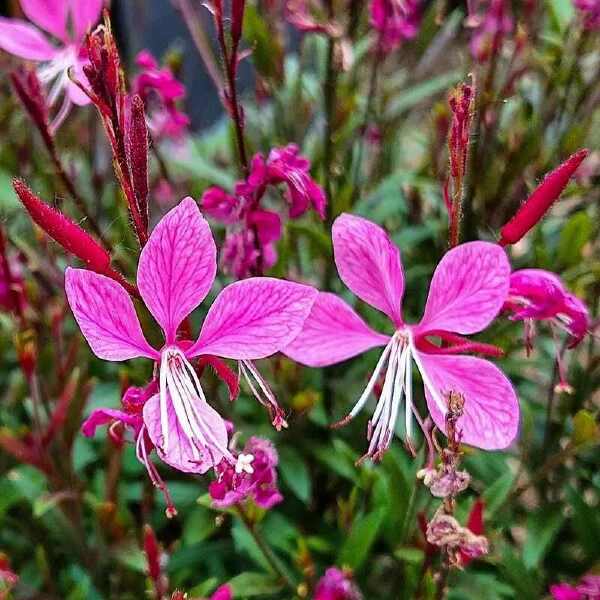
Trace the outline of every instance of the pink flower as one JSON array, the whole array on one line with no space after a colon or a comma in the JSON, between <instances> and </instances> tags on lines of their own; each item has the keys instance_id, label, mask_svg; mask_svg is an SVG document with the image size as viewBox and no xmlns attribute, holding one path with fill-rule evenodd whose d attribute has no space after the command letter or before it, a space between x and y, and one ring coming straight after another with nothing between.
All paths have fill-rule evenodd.
<instances>
[{"instance_id":1,"label":"pink flower","mask_svg":"<svg viewBox=\"0 0 600 600\"><path fill-rule=\"evenodd\" d=\"M578 585L574 586L565 583L552 585L549 589L554 600L600 600L600 576L587 574L583 577Z\"/></svg>"},{"instance_id":2,"label":"pink flower","mask_svg":"<svg viewBox=\"0 0 600 600\"><path fill-rule=\"evenodd\" d=\"M379 458L391 442L401 402L404 397L407 442L412 436L412 413L421 422L412 401L412 360L422 376L429 411L437 427L443 431L451 393L462 395L465 412L458 422L457 429L464 443L486 449L501 449L509 445L517 433L519 417L518 399L510 382L498 368L486 360L461 354L468 352L499 355L498 349L468 340L461 336L482 331L499 312L508 294L510 265L503 249L495 244L484 242L465 243L449 251L441 260L434 273L422 321L414 325L405 323L401 314L401 303L404 290L404 277L399 251L382 228L363 218L345 214L336 219L332 231L335 260L341 279L357 296L389 317L395 330L391 337L374 331L340 297L320 292L300 335L283 352L298 362L311 366L323 366L338 363L376 347L385 347L365 390L343 424L357 415L365 405L380 375L385 372L383 388L368 429L369 447L365 457ZM437 346L429 338L439 338L445 345Z\"/></svg>"},{"instance_id":3,"label":"pink flower","mask_svg":"<svg viewBox=\"0 0 600 600\"><path fill-rule=\"evenodd\" d=\"M223 461L216 469L218 480L210 484L209 491L214 505L221 508L241 503L249 498L253 498L257 505L265 509L269 509L282 501L283 497L277 487L277 476L276 467L278 463L278 456L274 446L269 440L256 437L252 437L238 456L236 465Z\"/></svg>"},{"instance_id":4,"label":"pink flower","mask_svg":"<svg viewBox=\"0 0 600 600\"><path fill-rule=\"evenodd\" d=\"M379 32L382 50L389 53L401 45L403 41L413 39L417 34L420 27L422 15L422 9L420 0L371 0L370 9L370 21L373 28Z\"/></svg>"},{"instance_id":5,"label":"pink flower","mask_svg":"<svg viewBox=\"0 0 600 600\"><path fill-rule=\"evenodd\" d=\"M323 189L310 177L310 161L300 155L298 147L293 143L285 147L272 149L266 160L260 152L253 157L248 178L237 183L234 197L218 187L207 188L201 199L202 210L209 216L234 227L227 235L221 258L224 269L240 279L257 272L262 272L275 264L277 257L275 243L281 238L282 232L281 218L275 211L263 209L260 204L269 186L274 186L285 183L287 187L286 198L289 204L289 217L293 219L301 217L311 206L324 220L326 207L326 199Z\"/></svg>"},{"instance_id":6,"label":"pink flower","mask_svg":"<svg viewBox=\"0 0 600 600\"><path fill-rule=\"evenodd\" d=\"M591 30L600 28L600 2L597 0L574 0L575 7L581 12L584 19L584 27Z\"/></svg>"},{"instance_id":7,"label":"pink flower","mask_svg":"<svg viewBox=\"0 0 600 600\"><path fill-rule=\"evenodd\" d=\"M181 139L186 133L190 123L189 117L177 108L177 103L184 98L186 91L184 85L176 79L170 68L161 68L156 60L148 50L142 50L136 58L136 63L142 70L133 80L133 90L143 98L147 110L149 127L157 137L165 137L173 139Z\"/></svg>"},{"instance_id":8,"label":"pink flower","mask_svg":"<svg viewBox=\"0 0 600 600\"><path fill-rule=\"evenodd\" d=\"M569 348L573 348L579 344L589 329L589 312L584 302L566 290L561 280L553 273L539 269L524 269L513 272L510 278L510 285L509 294L503 309L512 313L511 320L522 320L525 325L525 340L527 352L531 352L532 348L536 321L547 321L555 335L556 328L565 330L570 337ZM557 345L556 352L559 370L560 381L557 389L564 391L571 390L566 378L560 350Z\"/></svg>"},{"instance_id":9,"label":"pink flower","mask_svg":"<svg viewBox=\"0 0 600 600\"><path fill-rule=\"evenodd\" d=\"M470 46L471 53L474 59L481 63L485 62L494 54L499 52L505 35L511 32L514 24L507 8L508 3L504 0L489 0L486 7L484 16L480 17L470 16L471 21L478 24L471 39Z\"/></svg>"},{"instance_id":10,"label":"pink flower","mask_svg":"<svg viewBox=\"0 0 600 600\"><path fill-rule=\"evenodd\" d=\"M318 33L333 37L337 37L341 35L341 30L338 24L334 22L328 22L325 18L325 12L324 8L319 0L286 0L284 10L284 15L287 22L300 31L306 33Z\"/></svg>"},{"instance_id":11,"label":"pink flower","mask_svg":"<svg viewBox=\"0 0 600 600\"><path fill-rule=\"evenodd\" d=\"M362 600L362 596L359 590L352 580L349 574L335 567L331 567L326 570L324 575L318 582L313 600Z\"/></svg>"},{"instance_id":12,"label":"pink flower","mask_svg":"<svg viewBox=\"0 0 600 600\"><path fill-rule=\"evenodd\" d=\"M212 594L209 600L233 600L233 591L229 585L222 585Z\"/></svg>"},{"instance_id":13,"label":"pink flower","mask_svg":"<svg viewBox=\"0 0 600 600\"><path fill-rule=\"evenodd\" d=\"M23 20L0 17L0 48L14 55L40 64L37 74L43 84L51 84L48 98L49 102L52 106L64 90L64 100L54 120L53 128L57 127L64 119L68 113L72 104L85 105L91 101L69 78L69 69L73 69L73 73L78 80L85 81L82 67L88 63L84 42L84 37L88 29L98 21L104 0L19 0L24 13L37 27Z\"/></svg>"},{"instance_id":14,"label":"pink flower","mask_svg":"<svg viewBox=\"0 0 600 600\"><path fill-rule=\"evenodd\" d=\"M208 402L191 360L203 355L211 355L240 361L240 370L258 383L257 397L273 411L275 425L281 424L281 411L268 387L251 361L270 356L284 347L298 334L317 292L308 286L271 278L253 278L227 286L219 294L208 311L196 342L177 338L179 326L208 294L216 275L216 248L209 227L192 198L185 198L158 223L141 253L137 276L139 292L146 305L164 332L165 342L160 350L153 349L145 339L130 297L118 283L102 275L86 270L69 268L66 272L66 294L73 313L93 352L101 359L119 361L142 357L156 361L160 389L143 404L141 430L147 433L160 458L171 466L184 472L203 473L225 460L236 462L228 448L228 436L225 422Z\"/></svg>"}]
</instances>

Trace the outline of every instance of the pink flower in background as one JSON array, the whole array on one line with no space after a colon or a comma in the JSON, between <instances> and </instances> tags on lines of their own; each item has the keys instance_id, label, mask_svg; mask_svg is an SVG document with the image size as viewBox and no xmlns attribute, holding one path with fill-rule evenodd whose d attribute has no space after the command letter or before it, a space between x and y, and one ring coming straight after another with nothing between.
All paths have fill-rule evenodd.
<instances>
[{"instance_id":1,"label":"pink flower in background","mask_svg":"<svg viewBox=\"0 0 600 600\"><path fill-rule=\"evenodd\" d=\"M0 17L0 48L12 54L31 61L40 63L37 74L42 84L50 85L48 100L52 106L64 91L64 99L52 125L55 129L64 120L73 104L86 105L91 101L69 78L68 74L70 69L78 80L86 82L82 67L88 63L84 42L84 37L88 29L98 21L103 5L103 0L20 0L21 8L33 25L23 20Z\"/></svg>"},{"instance_id":2,"label":"pink flower in background","mask_svg":"<svg viewBox=\"0 0 600 600\"><path fill-rule=\"evenodd\" d=\"M460 394L464 400L464 413L457 426L462 442L485 449L500 449L508 446L517 434L519 418L518 400L510 382L496 366L486 360L462 354L469 352L496 355L501 354L498 348L468 340L463 335L476 333L486 328L503 306L509 290L510 265L503 249L496 244L481 242L465 243L449 251L438 264L432 279L423 318L416 326L405 323L401 313L404 277L399 251L383 229L364 218L345 214L336 219L332 231L335 262L341 279L358 297L388 315L395 330L391 337L372 330L354 310L339 297L330 293L320 293L299 335L283 352L298 362L315 367L338 363L376 347L385 346L366 388L350 413L340 424L344 424L358 414L365 405L381 373L385 373L383 388L368 429L369 447L365 457L380 458L391 442L400 406L404 396L406 437L410 441L412 429L412 413L421 422L412 401L412 360L421 373L429 412L438 428L444 432L450 392ZM436 346L430 338L441 340L444 344Z\"/></svg>"},{"instance_id":3,"label":"pink flower in background","mask_svg":"<svg viewBox=\"0 0 600 600\"><path fill-rule=\"evenodd\" d=\"M471 53L474 59L480 63L484 63L494 54L500 51L504 37L513 30L514 23L508 11L508 3L504 0L489 0L485 9L485 14L478 16L470 15L470 19L472 23L477 23L477 26L473 33L470 44Z\"/></svg>"},{"instance_id":4,"label":"pink flower in background","mask_svg":"<svg viewBox=\"0 0 600 600\"><path fill-rule=\"evenodd\" d=\"M573 391L568 383L556 334L557 328L566 331L570 340L567 348L573 348L581 342L589 328L589 312L584 302L566 290L561 280L553 273L539 269L523 269L513 272L510 278L509 294L504 306L505 310L511 313L510 319L523 321L525 326L525 342L528 355L532 351L536 321L546 321L550 326L555 339L557 360L560 380L557 387L559 391Z\"/></svg>"},{"instance_id":5,"label":"pink flower in background","mask_svg":"<svg viewBox=\"0 0 600 600\"><path fill-rule=\"evenodd\" d=\"M574 5L582 14L584 21L584 27L591 30L600 28L600 2L597 0L574 0Z\"/></svg>"},{"instance_id":6,"label":"pink flower in background","mask_svg":"<svg viewBox=\"0 0 600 600\"><path fill-rule=\"evenodd\" d=\"M289 206L289 218L298 219L312 207L321 219L325 219L326 199L323 189L310 177L310 161L299 154L299 149L294 143L284 147L272 149L267 158L258 152L252 159L250 173L246 181L237 182L234 196L217 187L208 187L201 199L201 205L205 214L227 225L237 225L227 235L221 259L225 270L242 279L253 273L267 270L275 264L277 257L275 243L281 238L282 232L281 218L276 212L262 208L260 204L269 186L286 185L286 200Z\"/></svg>"},{"instance_id":7,"label":"pink flower in background","mask_svg":"<svg viewBox=\"0 0 600 600\"><path fill-rule=\"evenodd\" d=\"M550 588L550 592L554 600L600 600L600 576L596 575L585 575L580 581L578 585L574 586L565 583L552 585Z\"/></svg>"},{"instance_id":8,"label":"pink flower in background","mask_svg":"<svg viewBox=\"0 0 600 600\"><path fill-rule=\"evenodd\" d=\"M177 108L177 103L185 97L186 91L185 86L176 79L171 69L165 67L161 68L156 60L148 50L142 50L136 58L136 64L142 70L133 80L133 92L140 95L144 101L148 116L148 123L151 130L156 137L164 137L177 140L181 139L187 132L190 122L189 117Z\"/></svg>"},{"instance_id":9,"label":"pink flower in background","mask_svg":"<svg viewBox=\"0 0 600 600\"><path fill-rule=\"evenodd\" d=\"M224 461L216 468L218 479L209 485L209 492L215 506L221 508L227 507L241 503L249 498L253 498L257 505L265 509L269 509L282 501L283 497L277 487L277 472L278 456L274 445L268 440L256 437L251 437L238 457L236 466Z\"/></svg>"},{"instance_id":10,"label":"pink flower in background","mask_svg":"<svg viewBox=\"0 0 600 600\"><path fill-rule=\"evenodd\" d=\"M211 355L240 361L240 368L249 381L255 380L259 390L253 389L260 401L270 409L274 425L281 426L283 419L275 398L251 361L270 356L285 346L298 334L317 292L308 286L271 278L253 278L227 286L218 295L209 310L197 341L178 339L179 326L207 295L214 281L216 272L216 248L209 227L192 198L185 198L156 225L140 256L137 278L140 295L163 331L166 344L159 350L152 348L145 339L130 297L118 283L102 275L83 269L67 268L65 285L68 300L74 315L93 352L101 359L119 361L142 357L156 361L158 376L158 391L143 403L141 427L137 435L147 433L160 458L171 466L184 472L203 473L225 460L237 463L228 448L228 435L225 421L208 403L195 369L190 361L202 355ZM132 427L140 427L139 416Z\"/></svg>"},{"instance_id":11,"label":"pink flower in background","mask_svg":"<svg viewBox=\"0 0 600 600\"><path fill-rule=\"evenodd\" d=\"M357 587L353 582L350 575L346 572L336 567L329 567L326 571L322 578L318 582L313 600L362 600L362 595Z\"/></svg>"},{"instance_id":12,"label":"pink flower in background","mask_svg":"<svg viewBox=\"0 0 600 600\"><path fill-rule=\"evenodd\" d=\"M421 25L422 13L422 8L420 0L371 0L370 9L370 21L373 28L379 33L382 50L386 52L392 51L400 46L403 41L413 39L417 34Z\"/></svg>"},{"instance_id":13,"label":"pink flower in background","mask_svg":"<svg viewBox=\"0 0 600 600\"><path fill-rule=\"evenodd\" d=\"M228 585L222 585L211 595L209 600L233 600L233 593L232 588Z\"/></svg>"},{"instance_id":14,"label":"pink flower in background","mask_svg":"<svg viewBox=\"0 0 600 600\"><path fill-rule=\"evenodd\" d=\"M300 31L304 33L318 33L333 37L337 37L341 35L342 31L337 23L325 20L326 12L322 3L318 0L286 0L284 8L284 15L287 22Z\"/></svg>"}]
</instances>

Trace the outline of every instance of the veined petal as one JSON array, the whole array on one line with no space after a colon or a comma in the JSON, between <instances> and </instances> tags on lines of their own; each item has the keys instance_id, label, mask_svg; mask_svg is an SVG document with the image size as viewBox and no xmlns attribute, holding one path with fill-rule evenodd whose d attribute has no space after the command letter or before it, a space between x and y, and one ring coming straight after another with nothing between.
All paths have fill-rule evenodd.
<instances>
[{"instance_id":1,"label":"veined petal","mask_svg":"<svg viewBox=\"0 0 600 600\"><path fill-rule=\"evenodd\" d=\"M168 343L175 341L177 329L183 319L201 303L212 286L216 272L216 247L208 224L201 214L193 198L187 197L161 219L153 231L140 256L137 279L140 293L149 309L163 329Z\"/></svg>"},{"instance_id":2,"label":"veined petal","mask_svg":"<svg viewBox=\"0 0 600 600\"><path fill-rule=\"evenodd\" d=\"M361 299L388 315L397 327L402 323L401 310L402 297L404 292L404 277L400 254L400 251L381 227L363 218L343 213L333 224L332 233L335 260L340 277L349 288Z\"/></svg>"},{"instance_id":3,"label":"veined petal","mask_svg":"<svg viewBox=\"0 0 600 600\"><path fill-rule=\"evenodd\" d=\"M103 5L103 0L70 0L71 4L71 15L73 22L75 41L82 40L88 29L92 27L99 20Z\"/></svg>"},{"instance_id":4,"label":"veined petal","mask_svg":"<svg viewBox=\"0 0 600 600\"><path fill-rule=\"evenodd\" d=\"M424 380L426 397L429 411L437 427L445 432L445 414L440 407L440 402L446 402L447 394L452 391L462 394L465 402L462 416L458 419L457 428L462 434L461 442L488 450L503 449L510 445L517 433L519 424L519 406L517 396L508 378L493 364L486 360L469 356L453 356L431 355L417 351L414 355ZM429 386L434 388L433 394Z\"/></svg>"},{"instance_id":5,"label":"veined petal","mask_svg":"<svg viewBox=\"0 0 600 600\"><path fill-rule=\"evenodd\" d=\"M219 295L209 310L196 343L186 352L186 356L191 357L201 354L211 354L227 358L252 360L267 357L286 347L299 333L317 295L317 291L312 287L283 280L265 277L247 279L227 286Z\"/></svg>"},{"instance_id":6,"label":"veined petal","mask_svg":"<svg viewBox=\"0 0 600 600\"><path fill-rule=\"evenodd\" d=\"M35 24L56 37L64 41L66 37L66 24L67 18L68 0L20 0L21 7L26 16Z\"/></svg>"},{"instance_id":7,"label":"veined petal","mask_svg":"<svg viewBox=\"0 0 600 600\"><path fill-rule=\"evenodd\" d=\"M330 365L349 359L377 346L384 346L389 342L389 337L372 330L356 312L342 299L331 293L320 292L298 336L282 352L295 361L313 367L318 367Z\"/></svg>"},{"instance_id":8,"label":"veined petal","mask_svg":"<svg viewBox=\"0 0 600 600\"><path fill-rule=\"evenodd\" d=\"M180 471L194 473L204 473L221 461L223 456L217 449L211 446L210 452L207 448L196 447L183 430L171 400L167 404L167 412L169 424L169 446L166 452L162 450L163 442L159 395L157 394L147 401L143 409L143 417L149 436L156 448L159 456L163 461ZM199 399L195 406L196 411L202 418L204 424L221 446L227 448L228 438L225 422L219 414L205 402Z\"/></svg>"},{"instance_id":9,"label":"veined petal","mask_svg":"<svg viewBox=\"0 0 600 600\"><path fill-rule=\"evenodd\" d=\"M94 353L100 358L112 361L119 361L138 357L157 358L158 354L145 339L130 296L117 282L105 276L83 269L67 268L65 275L65 288L68 301L82 332Z\"/></svg>"},{"instance_id":10,"label":"veined petal","mask_svg":"<svg viewBox=\"0 0 600 600\"><path fill-rule=\"evenodd\" d=\"M22 20L0 17L0 48L9 53L33 61L48 61L55 57L57 51L40 31L28 23Z\"/></svg>"},{"instance_id":11,"label":"veined petal","mask_svg":"<svg viewBox=\"0 0 600 600\"><path fill-rule=\"evenodd\" d=\"M481 331L496 317L508 295L510 275L510 266L504 250L496 244L477 241L463 244L449 251L442 259L438 265L433 276L423 318L415 329L416 333L423 334L431 330L445 330L462 334L469 334Z\"/></svg>"}]
</instances>

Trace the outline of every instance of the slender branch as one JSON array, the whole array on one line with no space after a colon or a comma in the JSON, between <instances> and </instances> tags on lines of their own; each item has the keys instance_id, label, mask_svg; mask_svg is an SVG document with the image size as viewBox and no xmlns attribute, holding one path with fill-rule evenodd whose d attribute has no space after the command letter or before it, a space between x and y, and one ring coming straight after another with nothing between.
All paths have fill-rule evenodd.
<instances>
[{"instance_id":1,"label":"slender branch","mask_svg":"<svg viewBox=\"0 0 600 600\"><path fill-rule=\"evenodd\" d=\"M246 528L253 538L261 552L273 571L285 584L295 595L297 587L294 583L281 567L278 559L266 541L258 530L255 524L240 504L236 505L237 512Z\"/></svg>"}]
</instances>

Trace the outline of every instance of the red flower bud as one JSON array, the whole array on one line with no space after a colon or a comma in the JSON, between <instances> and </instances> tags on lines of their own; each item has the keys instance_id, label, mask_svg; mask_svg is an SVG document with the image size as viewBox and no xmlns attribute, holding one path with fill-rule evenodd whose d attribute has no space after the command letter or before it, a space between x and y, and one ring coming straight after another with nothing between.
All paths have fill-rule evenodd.
<instances>
[{"instance_id":1,"label":"red flower bud","mask_svg":"<svg viewBox=\"0 0 600 600\"><path fill-rule=\"evenodd\" d=\"M499 243L503 246L514 244L523 238L525 234L537 224L558 198L577 169L590 152L586 149L582 149L571 156L557 168L546 176L542 182L533 192L509 222L500 229L501 237Z\"/></svg>"},{"instance_id":2,"label":"red flower bud","mask_svg":"<svg viewBox=\"0 0 600 600\"><path fill-rule=\"evenodd\" d=\"M241 38L242 32L244 14L245 4L245 0L232 0L231 11L231 36L233 44L237 47Z\"/></svg>"},{"instance_id":3,"label":"red flower bud","mask_svg":"<svg viewBox=\"0 0 600 600\"><path fill-rule=\"evenodd\" d=\"M143 545L147 560L148 569L148 573L151 579L155 581L159 580L161 576L160 559L160 551L157 539L151 526L146 524L144 527Z\"/></svg>"},{"instance_id":4,"label":"red flower bud","mask_svg":"<svg viewBox=\"0 0 600 600\"><path fill-rule=\"evenodd\" d=\"M29 213L33 221L66 250L83 261L89 269L105 275L109 269L110 257L108 251L104 248L79 226L59 211L46 204L31 191L23 181L16 179L12 183L19 198Z\"/></svg>"},{"instance_id":5,"label":"red flower bud","mask_svg":"<svg viewBox=\"0 0 600 600\"><path fill-rule=\"evenodd\" d=\"M128 117L126 137L127 157L133 191L137 205L137 212L140 216L146 232L147 232L149 220L148 201L148 134L143 100L137 94L132 97L128 113Z\"/></svg>"}]
</instances>

